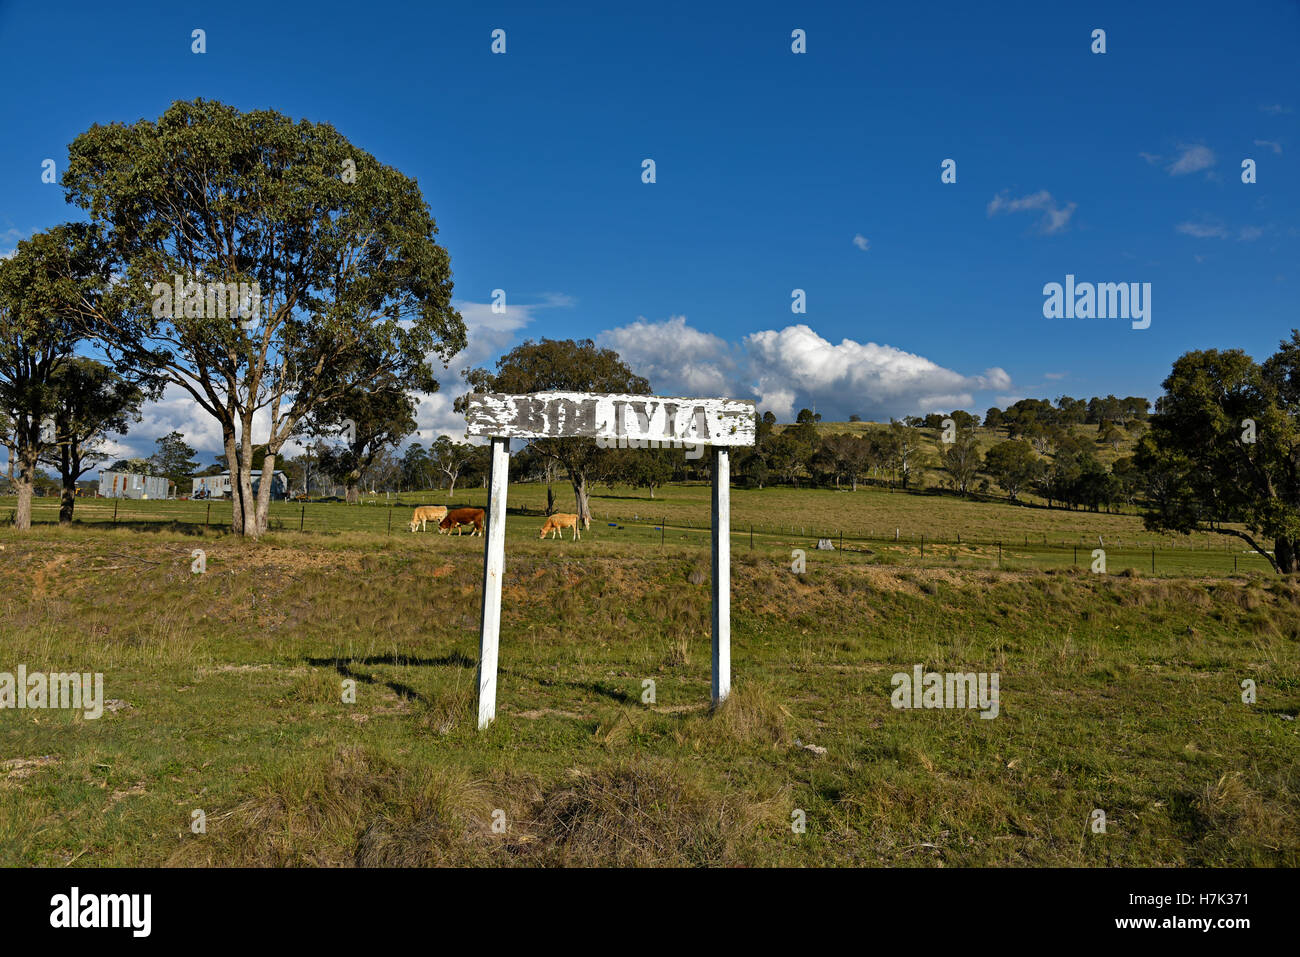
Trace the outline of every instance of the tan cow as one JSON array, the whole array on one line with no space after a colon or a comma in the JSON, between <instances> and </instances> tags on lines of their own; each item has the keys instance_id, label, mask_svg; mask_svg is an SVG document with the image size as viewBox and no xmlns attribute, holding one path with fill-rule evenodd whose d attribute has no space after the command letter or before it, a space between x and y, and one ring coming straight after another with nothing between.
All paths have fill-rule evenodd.
<instances>
[{"instance_id":1,"label":"tan cow","mask_svg":"<svg viewBox=\"0 0 1300 957\"><path fill-rule=\"evenodd\" d=\"M459 508L449 511L439 524L439 533L450 533L450 529L455 529L457 536L461 534L460 529L462 525L472 525L474 529L471 534L483 535L484 515L484 510L477 508Z\"/></svg>"},{"instance_id":2,"label":"tan cow","mask_svg":"<svg viewBox=\"0 0 1300 957\"><path fill-rule=\"evenodd\" d=\"M548 531L552 533L552 540L557 533L562 540L562 529L567 528L573 528L573 540L578 540L580 536L578 525L579 521L577 514L555 514L548 517L541 530L539 540L545 538Z\"/></svg>"},{"instance_id":3,"label":"tan cow","mask_svg":"<svg viewBox=\"0 0 1300 957\"><path fill-rule=\"evenodd\" d=\"M409 524L411 532L415 532L418 525L419 531L424 531L427 522L432 521L436 523L441 521L445 516L448 509L444 506L423 506L415 508L413 516Z\"/></svg>"}]
</instances>

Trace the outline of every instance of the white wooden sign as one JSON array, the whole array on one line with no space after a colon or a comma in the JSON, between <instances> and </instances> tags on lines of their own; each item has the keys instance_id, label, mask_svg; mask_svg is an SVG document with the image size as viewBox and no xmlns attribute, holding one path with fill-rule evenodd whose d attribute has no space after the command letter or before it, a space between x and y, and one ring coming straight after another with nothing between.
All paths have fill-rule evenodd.
<instances>
[{"instance_id":1,"label":"white wooden sign","mask_svg":"<svg viewBox=\"0 0 1300 957\"><path fill-rule=\"evenodd\" d=\"M509 439L582 438L712 446L712 701L717 706L730 692L730 563L729 448L755 445L757 426L755 402L720 398L672 398L651 396L545 392L525 395L471 394L467 401L468 434L491 437L490 499L484 541L485 552L478 679L478 729L485 729L495 718L509 447Z\"/></svg>"},{"instance_id":2,"label":"white wooden sign","mask_svg":"<svg viewBox=\"0 0 1300 957\"><path fill-rule=\"evenodd\" d=\"M590 394L563 392L548 392L525 395L473 394L468 397L466 414L469 435L529 439L577 437L695 443L717 446L752 446L756 440L756 410L754 401L711 398L675 398L640 395Z\"/></svg>"}]
</instances>

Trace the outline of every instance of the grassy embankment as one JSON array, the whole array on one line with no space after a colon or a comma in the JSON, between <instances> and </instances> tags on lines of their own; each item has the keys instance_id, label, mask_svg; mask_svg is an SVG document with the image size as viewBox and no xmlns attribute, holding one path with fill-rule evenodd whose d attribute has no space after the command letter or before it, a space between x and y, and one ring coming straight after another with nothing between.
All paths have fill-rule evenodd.
<instances>
[{"instance_id":1,"label":"grassy embankment","mask_svg":"<svg viewBox=\"0 0 1300 957\"><path fill-rule=\"evenodd\" d=\"M1000 571L986 554L920 567L900 547L846 555L810 552L807 575L791 574L788 545L775 532L752 552L738 536L733 569L734 697L719 713L709 713L708 537L698 529L672 528L662 551L652 529L597 527L581 542L536 542L537 517L510 518L497 725L482 735L472 728L482 542L375 528L385 509L318 505L334 532L276 532L257 544L179 524L0 530L0 670L102 671L114 709L96 721L59 711L0 711L0 864L420 864L441 863L1151 865L1300 864L1297 712L1300 708L1300 585L1256 573L1219 581L1043 570L1009 548ZM1000 716L984 721L973 711L891 709L891 675L918 664L929 670L1000 673ZM921 497L818 492L815 507L839 521L942 523ZM1010 509L995 518L979 505L966 523L1019 521L1054 535L1138 534L1132 518ZM736 493L737 526L793 495L807 508L809 492ZM652 510L702 523L699 489L669 489ZM1087 824L1094 808L1107 812L1107 833L1094 835ZM207 551L207 573L190 572L193 547ZM1259 702L1242 704L1240 682L1257 682ZM357 681L357 704L341 703L343 680ZM207 813L207 834L190 833L193 810ZM542 490L511 489L515 503L530 505ZM845 501L880 510L878 517L846 511ZM655 704L641 703L645 679L655 681ZM791 832L795 810L806 814L807 833ZM503 835L491 828L498 809L509 826ZM629 518L643 502L619 501ZM160 510L198 504L150 503Z\"/></svg>"}]
</instances>

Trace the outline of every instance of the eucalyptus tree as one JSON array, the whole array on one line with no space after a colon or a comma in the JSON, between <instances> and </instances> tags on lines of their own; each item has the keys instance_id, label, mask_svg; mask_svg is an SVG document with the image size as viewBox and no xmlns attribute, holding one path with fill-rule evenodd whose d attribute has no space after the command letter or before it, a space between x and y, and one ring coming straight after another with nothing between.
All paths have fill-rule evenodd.
<instances>
[{"instance_id":1,"label":"eucalyptus tree","mask_svg":"<svg viewBox=\"0 0 1300 957\"><path fill-rule=\"evenodd\" d=\"M52 402L49 414L52 442L43 449L40 459L58 471L61 481L60 524L71 524L75 506L76 484L80 477L107 459L104 443L110 433L125 434L131 423L140 421L140 409L145 399L157 395L147 382L143 383L88 357L74 356L61 364L52 379Z\"/></svg>"},{"instance_id":2,"label":"eucalyptus tree","mask_svg":"<svg viewBox=\"0 0 1300 957\"><path fill-rule=\"evenodd\" d=\"M240 111L220 102L200 100L173 103L159 119L94 126L74 139L63 183L68 196L103 232L122 277L116 287L122 314L98 316L97 335L111 357L151 369L185 392L220 425L227 460L232 467L233 531L254 537L266 529L272 482L262 482L255 500L252 485L254 427L267 450L262 469L273 472L278 452L308 414L356 390L365 391L386 377L413 380L430 355L445 365L466 343L465 325L453 305L449 253L435 241L437 226L416 182L362 150L330 125L291 119L273 110Z\"/></svg>"},{"instance_id":3,"label":"eucalyptus tree","mask_svg":"<svg viewBox=\"0 0 1300 957\"><path fill-rule=\"evenodd\" d=\"M1191 351L1176 359L1150 421L1151 429L1139 442L1134 462L1147 484L1144 521L1148 529L1180 532L1211 531L1238 537L1266 558L1279 573L1300 572L1300 331L1294 330L1272 357L1259 364L1240 349ZM1273 545L1272 554L1263 546L1270 539Z\"/></svg>"},{"instance_id":4,"label":"eucalyptus tree","mask_svg":"<svg viewBox=\"0 0 1300 957\"><path fill-rule=\"evenodd\" d=\"M19 242L12 258L0 260L0 406L9 425L6 445L10 445L17 497L13 524L20 529L30 529L32 496L39 461L50 454L57 445L53 417L57 407L61 372L73 360L74 350L83 341L86 316L91 313L112 317L112 306L104 302L112 280L92 229L83 224L66 224Z\"/></svg>"},{"instance_id":5,"label":"eucalyptus tree","mask_svg":"<svg viewBox=\"0 0 1300 957\"><path fill-rule=\"evenodd\" d=\"M403 384L390 374L366 376L373 384L367 389L351 388L315 409L300 424L300 430L312 435L338 435L342 437L342 446L327 453L324 467L342 478L345 489L345 500L350 504L358 503L361 480L385 450L394 449L416 429L416 403ZM436 391L438 383L425 377L426 366L412 383L426 391Z\"/></svg>"}]
</instances>

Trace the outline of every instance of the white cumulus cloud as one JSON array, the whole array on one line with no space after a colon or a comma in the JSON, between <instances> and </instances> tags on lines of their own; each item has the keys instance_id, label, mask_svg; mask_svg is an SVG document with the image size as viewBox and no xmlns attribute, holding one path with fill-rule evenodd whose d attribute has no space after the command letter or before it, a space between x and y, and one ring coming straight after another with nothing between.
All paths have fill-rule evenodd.
<instances>
[{"instance_id":1,"label":"white cumulus cloud","mask_svg":"<svg viewBox=\"0 0 1300 957\"><path fill-rule=\"evenodd\" d=\"M874 419L974 406L976 392L1011 388L1011 377L999 367L969 376L943 367L922 356L887 345L844 339L834 344L803 324L752 333L736 344L692 328L681 315L658 323L641 318L633 324L601 333L599 344L615 349L636 372L650 379L653 390L661 394L722 395L756 399L763 410L771 410L782 420L791 420L799 408L814 406L830 419L843 419L855 413Z\"/></svg>"}]
</instances>

